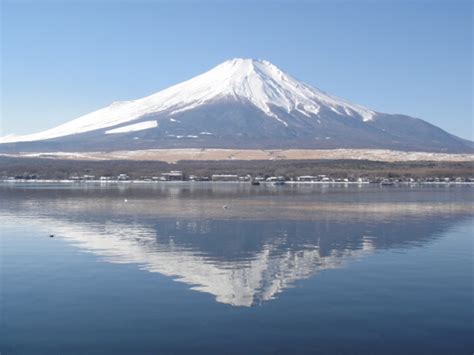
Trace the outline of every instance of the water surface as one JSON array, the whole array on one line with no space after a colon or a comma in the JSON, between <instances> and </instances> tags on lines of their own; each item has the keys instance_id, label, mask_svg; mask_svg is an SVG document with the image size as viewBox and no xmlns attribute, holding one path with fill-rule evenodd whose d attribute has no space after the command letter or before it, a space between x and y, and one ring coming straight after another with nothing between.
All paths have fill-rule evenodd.
<instances>
[{"instance_id":1,"label":"water surface","mask_svg":"<svg viewBox=\"0 0 474 355\"><path fill-rule=\"evenodd\" d=\"M469 354L473 351L472 274L472 187L457 185L383 187L372 185L251 186L247 184L166 183L150 185L38 184L5 184L0 186L1 260L1 327L0 349L3 354L150 354L159 353L246 354L250 353L425 354Z\"/></svg>"}]
</instances>

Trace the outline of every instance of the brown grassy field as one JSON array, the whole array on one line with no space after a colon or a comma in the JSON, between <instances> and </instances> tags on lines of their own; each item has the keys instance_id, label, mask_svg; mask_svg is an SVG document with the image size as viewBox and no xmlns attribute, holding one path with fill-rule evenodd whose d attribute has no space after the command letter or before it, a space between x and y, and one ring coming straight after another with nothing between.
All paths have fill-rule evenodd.
<instances>
[{"instance_id":1,"label":"brown grassy field","mask_svg":"<svg viewBox=\"0 0 474 355\"><path fill-rule=\"evenodd\" d=\"M102 152L94 152L68 153L64 152L52 153L25 153L6 155L13 157L39 157L55 159L90 160L128 160L141 161L146 160L173 163L184 160L205 161L228 161L237 160L241 161L262 160L339 160L363 160L393 162L412 161L474 161L474 155L466 154L453 154L418 152L409 152L388 150L366 149L353 149L311 150L299 149L277 150L233 149L151 149L145 150Z\"/></svg>"}]
</instances>

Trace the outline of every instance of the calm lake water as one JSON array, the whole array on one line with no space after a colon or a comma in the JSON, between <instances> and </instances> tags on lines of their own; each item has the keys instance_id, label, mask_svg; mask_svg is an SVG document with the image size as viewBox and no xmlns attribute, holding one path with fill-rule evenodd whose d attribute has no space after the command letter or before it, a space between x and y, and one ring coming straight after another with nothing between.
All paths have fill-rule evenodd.
<instances>
[{"instance_id":1,"label":"calm lake water","mask_svg":"<svg viewBox=\"0 0 474 355\"><path fill-rule=\"evenodd\" d=\"M286 186L251 186L247 184L165 183L152 185L34 184L0 184L1 262L0 354L153 354L182 353L209 354L288 354L309 353L332 354L469 354L473 352L473 197L474 187L457 185L386 187L375 185L328 186L324 185Z\"/></svg>"}]
</instances>

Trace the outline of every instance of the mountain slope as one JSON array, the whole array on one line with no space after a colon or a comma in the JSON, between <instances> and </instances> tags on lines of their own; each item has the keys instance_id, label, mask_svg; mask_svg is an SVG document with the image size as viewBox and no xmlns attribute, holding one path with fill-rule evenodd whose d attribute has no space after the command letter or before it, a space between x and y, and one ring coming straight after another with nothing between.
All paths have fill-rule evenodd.
<instances>
[{"instance_id":1,"label":"mountain slope","mask_svg":"<svg viewBox=\"0 0 474 355\"><path fill-rule=\"evenodd\" d=\"M329 95L297 80L266 61L246 59L233 59L219 65L211 70L192 79L141 99L116 103L44 132L23 136L9 136L0 138L0 150L7 151L101 150L167 148L370 148L447 152L473 152L472 144L450 134L422 120L407 116L383 114Z\"/></svg>"}]
</instances>

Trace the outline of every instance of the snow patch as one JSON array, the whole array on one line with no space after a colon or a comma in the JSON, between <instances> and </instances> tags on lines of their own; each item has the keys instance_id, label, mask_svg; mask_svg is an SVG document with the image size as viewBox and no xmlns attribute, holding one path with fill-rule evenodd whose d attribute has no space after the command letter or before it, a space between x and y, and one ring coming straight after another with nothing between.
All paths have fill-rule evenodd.
<instances>
[{"instance_id":1,"label":"snow patch","mask_svg":"<svg viewBox=\"0 0 474 355\"><path fill-rule=\"evenodd\" d=\"M105 134L111 134L124 133L138 131L144 130L152 128L158 127L158 122L155 120L151 121L146 121L134 124L121 127L109 130L106 131Z\"/></svg>"}]
</instances>

